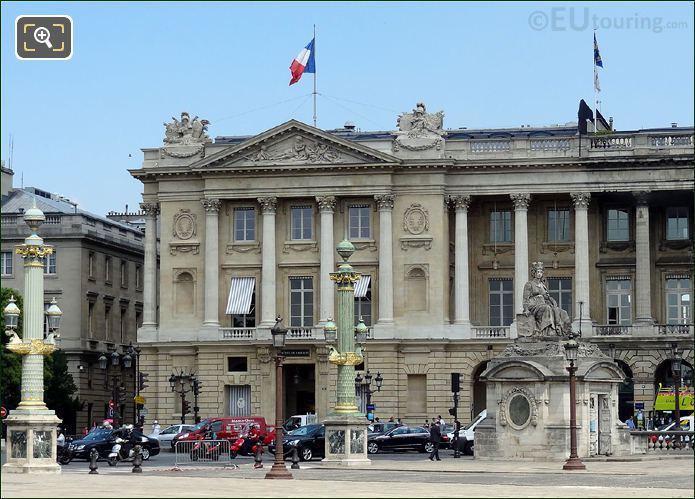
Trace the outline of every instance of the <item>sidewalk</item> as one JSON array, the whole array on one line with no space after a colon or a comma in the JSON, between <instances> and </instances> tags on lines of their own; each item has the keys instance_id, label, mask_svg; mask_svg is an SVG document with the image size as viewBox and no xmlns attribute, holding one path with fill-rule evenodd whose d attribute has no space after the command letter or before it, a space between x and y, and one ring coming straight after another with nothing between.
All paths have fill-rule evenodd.
<instances>
[{"instance_id":1,"label":"sidewalk","mask_svg":"<svg viewBox=\"0 0 695 499\"><path fill-rule=\"evenodd\" d=\"M129 467L111 468L100 466L98 475L89 475L87 467L73 468L59 475L15 475L2 473L2 498L29 497L186 497L489 497L575 497L587 498L626 497L693 497L693 462L692 458L669 461L655 460L635 466L635 462L587 462L587 472L563 472L561 462L477 461L444 460L440 462L382 462L363 469L337 469L318 462L302 465L302 469L294 472L295 480L263 480L270 467L268 462L263 470L254 470L251 463L236 468L188 468L178 471L163 467L144 467L142 475L132 474Z\"/></svg>"}]
</instances>

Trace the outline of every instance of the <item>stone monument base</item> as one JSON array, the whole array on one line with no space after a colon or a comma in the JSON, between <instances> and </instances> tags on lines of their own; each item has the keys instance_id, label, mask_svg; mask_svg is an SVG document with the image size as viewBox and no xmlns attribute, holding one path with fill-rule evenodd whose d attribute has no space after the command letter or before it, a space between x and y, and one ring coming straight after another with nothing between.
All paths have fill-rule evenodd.
<instances>
[{"instance_id":1,"label":"stone monument base","mask_svg":"<svg viewBox=\"0 0 695 499\"><path fill-rule=\"evenodd\" d=\"M323 421L325 428L325 457L322 461L349 467L356 466L366 466L371 465L371 461L367 456L367 428L368 422L363 415L337 415L333 414Z\"/></svg>"},{"instance_id":2,"label":"stone monument base","mask_svg":"<svg viewBox=\"0 0 695 499\"><path fill-rule=\"evenodd\" d=\"M13 410L6 419L7 431L6 461L1 470L6 473L61 473L61 467L57 462L57 426L62 420L57 417L54 410L45 409Z\"/></svg>"}]
</instances>

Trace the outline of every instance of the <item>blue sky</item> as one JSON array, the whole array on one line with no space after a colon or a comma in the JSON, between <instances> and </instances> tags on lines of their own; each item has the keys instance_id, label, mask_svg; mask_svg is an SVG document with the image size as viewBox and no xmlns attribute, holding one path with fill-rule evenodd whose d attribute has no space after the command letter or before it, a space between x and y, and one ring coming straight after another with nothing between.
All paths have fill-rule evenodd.
<instances>
[{"instance_id":1,"label":"blue sky","mask_svg":"<svg viewBox=\"0 0 695 499\"><path fill-rule=\"evenodd\" d=\"M312 24L317 26L318 125L322 128L341 127L348 119L364 130L394 129L397 115L423 100L430 111L445 110L445 127L499 127L575 122L578 101L593 99L592 31L595 22L604 68L600 73L602 113L613 117L618 130L693 124L693 2L649 2L583 3L547 2L482 3L426 2L399 3L359 2L256 3L242 2L118 2L2 2L1 119L0 150L7 161L10 133L14 138L15 185L35 186L76 199L81 208L100 214L138 205L142 186L125 171L139 166L142 156L139 148L160 146L164 133L162 122L184 110L211 121L210 135L256 134L292 118L311 123L311 74L289 88L289 63L312 38ZM75 24L74 55L70 61L20 61L14 57L14 20L20 14L69 14Z\"/></svg>"}]
</instances>

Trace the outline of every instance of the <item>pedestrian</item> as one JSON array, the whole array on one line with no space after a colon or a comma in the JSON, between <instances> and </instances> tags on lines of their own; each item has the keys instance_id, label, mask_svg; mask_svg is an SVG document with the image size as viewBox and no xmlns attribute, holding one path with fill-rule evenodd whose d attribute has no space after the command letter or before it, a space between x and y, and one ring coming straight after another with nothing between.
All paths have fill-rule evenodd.
<instances>
[{"instance_id":1,"label":"pedestrian","mask_svg":"<svg viewBox=\"0 0 695 499\"><path fill-rule=\"evenodd\" d=\"M442 417L443 416L439 415L437 417L437 421L441 426L442 422Z\"/></svg>"},{"instance_id":2,"label":"pedestrian","mask_svg":"<svg viewBox=\"0 0 695 499\"><path fill-rule=\"evenodd\" d=\"M82 431L82 435L85 436L89 434L89 430L87 426L85 426Z\"/></svg>"},{"instance_id":3,"label":"pedestrian","mask_svg":"<svg viewBox=\"0 0 695 499\"><path fill-rule=\"evenodd\" d=\"M633 416L630 416L625 422L629 430L635 430L635 424L633 418Z\"/></svg>"},{"instance_id":4,"label":"pedestrian","mask_svg":"<svg viewBox=\"0 0 695 499\"><path fill-rule=\"evenodd\" d=\"M161 427L156 419L153 421L152 428L152 435L156 436L155 437L160 434Z\"/></svg>"},{"instance_id":5,"label":"pedestrian","mask_svg":"<svg viewBox=\"0 0 695 499\"><path fill-rule=\"evenodd\" d=\"M429 457L431 461L435 460L440 461L439 452L439 448L441 440L441 431L439 423L435 421L430 427L430 440L433 445L433 449Z\"/></svg>"},{"instance_id":6,"label":"pedestrian","mask_svg":"<svg viewBox=\"0 0 695 499\"><path fill-rule=\"evenodd\" d=\"M394 422L394 416L391 416L388 421L389 422Z\"/></svg>"},{"instance_id":7,"label":"pedestrian","mask_svg":"<svg viewBox=\"0 0 695 499\"><path fill-rule=\"evenodd\" d=\"M380 422L380 418L378 417L375 418L375 423L379 423Z\"/></svg>"},{"instance_id":8,"label":"pedestrian","mask_svg":"<svg viewBox=\"0 0 695 499\"><path fill-rule=\"evenodd\" d=\"M58 427L57 445L61 447L63 447L65 443L65 436L61 427Z\"/></svg>"},{"instance_id":9,"label":"pedestrian","mask_svg":"<svg viewBox=\"0 0 695 499\"><path fill-rule=\"evenodd\" d=\"M398 424L401 425L403 424L401 418L398 418L397 421Z\"/></svg>"},{"instance_id":10,"label":"pedestrian","mask_svg":"<svg viewBox=\"0 0 695 499\"><path fill-rule=\"evenodd\" d=\"M430 420L426 419L424 424L423 427L429 429L430 426L429 421Z\"/></svg>"}]
</instances>

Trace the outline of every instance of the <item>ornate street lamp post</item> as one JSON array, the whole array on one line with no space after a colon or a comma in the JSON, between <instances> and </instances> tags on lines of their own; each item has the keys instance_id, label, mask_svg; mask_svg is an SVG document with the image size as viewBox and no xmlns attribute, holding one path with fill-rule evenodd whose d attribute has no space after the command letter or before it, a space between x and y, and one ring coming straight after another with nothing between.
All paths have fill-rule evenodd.
<instances>
[{"instance_id":1,"label":"ornate street lamp post","mask_svg":"<svg viewBox=\"0 0 695 499\"><path fill-rule=\"evenodd\" d=\"M584 463L579 458L577 452L577 438L576 434L577 430L576 419L576 380L575 375L577 368L574 363L577 361L578 345L573 335L564 346L566 359L569 363L567 370L569 373L570 407L570 455L563 467L564 470L586 470Z\"/></svg>"},{"instance_id":2,"label":"ornate street lamp post","mask_svg":"<svg viewBox=\"0 0 695 499\"><path fill-rule=\"evenodd\" d=\"M284 460L284 451L283 424L284 420L283 409L283 363L284 359L282 352L288 330L284 325L280 316L276 317L276 323L271 330L273 345L275 353L276 373L276 392L275 396L276 408L275 435L275 459L270 471L265 476L266 479L292 479L293 477L286 467Z\"/></svg>"},{"instance_id":3,"label":"ornate street lamp post","mask_svg":"<svg viewBox=\"0 0 695 499\"><path fill-rule=\"evenodd\" d=\"M671 366L672 374L674 379L675 397L675 430L680 430L680 387L681 377L682 357L677 343L673 342L671 345L671 354L672 352Z\"/></svg>"},{"instance_id":4,"label":"ornate street lamp post","mask_svg":"<svg viewBox=\"0 0 695 499\"><path fill-rule=\"evenodd\" d=\"M371 389L372 380L373 376L368 368L363 378L359 373L355 378L355 385L358 390L361 389L366 396L367 410L367 419L371 421L373 419L368 416L371 414L370 408L371 404L371 398L373 394L380 391L383 382L383 378L379 371L374 379L376 390Z\"/></svg>"},{"instance_id":5,"label":"ornate street lamp post","mask_svg":"<svg viewBox=\"0 0 695 499\"><path fill-rule=\"evenodd\" d=\"M344 240L337 245L336 250L343 260L338 267L338 271L330 274L330 278L337 283L338 305L337 325L329 320L324 328L327 344L335 338L335 346L329 346L329 362L337 366L337 384L336 403L332 412L325 421L325 461L348 465L370 464L366 451L367 438L366 421L356 405L355 390L355 366L363 362L362 345L367 338L368 329L362 320L355 328L354 323L354 285L361 277L348 262L349 258L356 250L350 241Z\"/></svg>"},{"instance_id":6,"label":"ornate street lamp post","mask_svg":"<svg viewBox=\"0 0 695 499\"><path fill-rule=\"evenodd\" d=\"M186 388L186 382L189 381L191 386L196 379L193 374L187 374L182 370L178 373L172 373L168 380L172 392L178 393L181 400L181 423L185 425L185 416L190 410L190 404L186 399L186 394L192 391L192 387Z\"/></svg>"},{"instance_id":7,"label":"ornate street lamp post","mask_svg":"<svg viewBox=\"0 0 695 499\"><path fill-rule=\"evenodd\" d=\"M108 356L111 360L110 365L111 369L115 369L122 365L122 368L117 372L109 373L109 362L106 353L102 353L98 360L99 368L105 371L106 387L111 386L111 398L109 403L109 407L113 413L112 417L115 429L120 427L123 417L121 413L121 405L125 403L126 397L125 375L123 373L124 369L127 370L132 367L132 363L134 351L131 346L122 356L115 350Z\"/></svg>"},{"instance_id":8,"label":"ornate street lamp post","mask_svg":"<svg viewBox=\"0 0 695 499\"><path fill-rule=\"evenodd\" d=\"M53 247L44 244L43 239L36 232L45 219L45 214L35 204L25 212L24 219L31 231L24 244L16 246L16 251L24 261L24 323L23 338L19 338L17 330L20 311L12 297L4 310L6 325L6 334L10 338L6 349L22 356L21 400L17 408L10 413L6 420L8 432L7 461L2 471L21 473L32 472L60 472L61 468L56 461L56 429L61 420L57 418L54 411L47 408L44 399L43 372L44 356L48 356L57 349L58 331L62 314L54 298L44 313L44 259L53 254ZM44 314L46 315L47 331L44 338Z\"/></svg>"}]
</instances>

